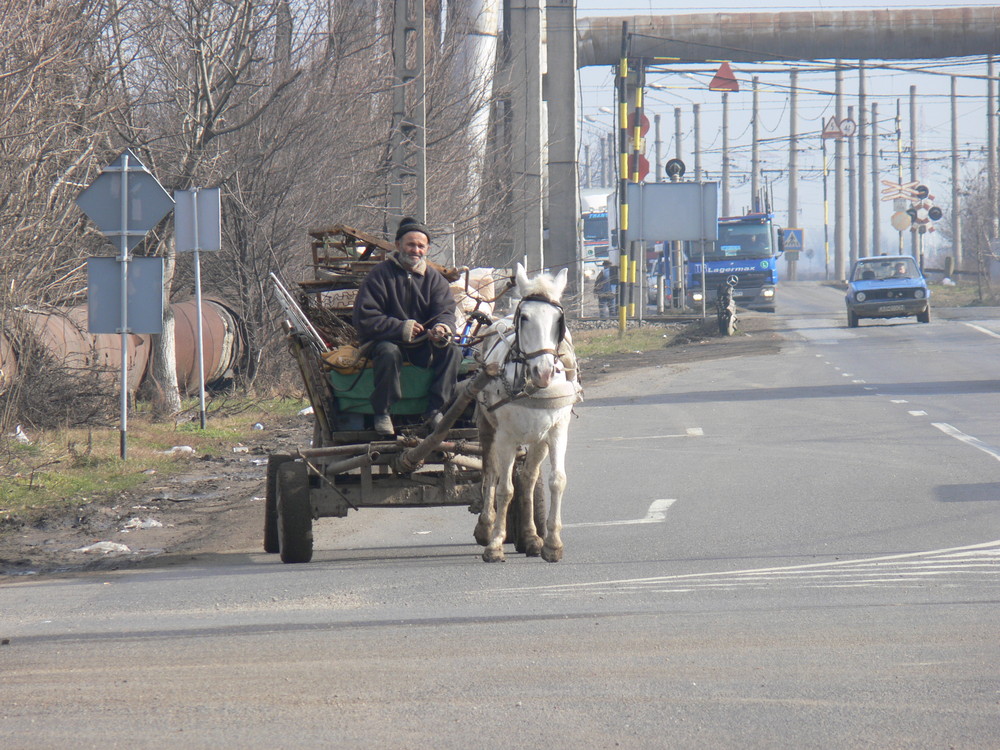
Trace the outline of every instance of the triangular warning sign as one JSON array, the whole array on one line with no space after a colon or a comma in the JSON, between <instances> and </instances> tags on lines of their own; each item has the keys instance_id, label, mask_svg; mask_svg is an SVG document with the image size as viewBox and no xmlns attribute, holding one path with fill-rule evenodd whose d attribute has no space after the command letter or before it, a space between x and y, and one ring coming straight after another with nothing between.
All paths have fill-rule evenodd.
<instances>
[{"instance_id":1,"label":"triangular warning sign","mask_svg":"<svg viewBox=\"0 0 1000 750\"><path fill-rule=\"evenodd\" d=\"M734 92L739 92L739 86L732 69L728 62L723 61L709 85L709 89L713 91Z\"/></svg>"},{"instance_id":2,"label":"triangular warning sign","mask_svg":"<svg viewBox=\"0 0 1000 750\"><path fill-rule=\"evenodd\" d=\"M822 138L835 138L844 137L844 133L840 125L835 116L831 116L825 123L822 133Z\"/></svg>"}]
</instances>

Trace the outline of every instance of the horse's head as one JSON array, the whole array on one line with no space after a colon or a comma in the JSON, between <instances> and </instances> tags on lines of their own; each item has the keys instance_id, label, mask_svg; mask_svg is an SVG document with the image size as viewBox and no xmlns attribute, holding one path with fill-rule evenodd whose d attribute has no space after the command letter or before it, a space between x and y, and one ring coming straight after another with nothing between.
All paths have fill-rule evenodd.
<instances>
[{"instance_id":1,"label":"horse's head","mask_svg":"<svg viewBox=\"0 0 1000 750\"><path fill-rule=\"evenodd\" d=\"M556 372L557 355L559 346L565 334L565 316L559 301L566 285L568 273L564 267L557 275L541 274L533 279L528 278L522 266L518 263L516 270L517 291L521 299L515 315L515 330L517 345L524 359L528 378L535 387L540 388L548 386Z\"/></svg>"}]
</instances>

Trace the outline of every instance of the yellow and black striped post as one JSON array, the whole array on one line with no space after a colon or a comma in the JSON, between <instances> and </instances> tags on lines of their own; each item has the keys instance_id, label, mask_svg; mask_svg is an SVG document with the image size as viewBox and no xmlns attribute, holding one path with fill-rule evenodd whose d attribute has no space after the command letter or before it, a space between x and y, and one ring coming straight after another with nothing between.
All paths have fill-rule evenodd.
<instances>
[{"instance_id":1,"label":"yellow and black striped post","mask_svg":"<svg viewBox=\"0 0 1000 750\"><path fill-rule=\"evenodd\" d=\"M628 285L630 260L628 252L629 236L629 213L627 188L629 177L628 140L629 136L627 82L629 72L628 49L629 44L628 21L622 23L621 53L617 78L619 134L619 216L618 237L619 259L618 290L618 310L619 336L625 333L629 296L627 290Z\"/></svg>"}]
</instances>

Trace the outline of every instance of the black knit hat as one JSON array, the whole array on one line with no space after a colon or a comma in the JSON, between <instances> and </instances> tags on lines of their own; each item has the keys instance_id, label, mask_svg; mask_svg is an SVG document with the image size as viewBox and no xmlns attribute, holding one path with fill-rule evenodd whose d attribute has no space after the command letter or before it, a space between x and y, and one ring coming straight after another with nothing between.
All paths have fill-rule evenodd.
<instances>
[{"instance_id":1,"label":"black knit hat","mask_svg":"<svg viewBox=\"0 0 1000 750\"><path fill-rule=\"evenodd\" d=\"M422 223L412 218L406 217L401 220L395 236L395 240L399 240L407 233L413 231L422 232L428 239L428 243L430 240L430 234L428 228Z\"/></svg>"}]
</instances>

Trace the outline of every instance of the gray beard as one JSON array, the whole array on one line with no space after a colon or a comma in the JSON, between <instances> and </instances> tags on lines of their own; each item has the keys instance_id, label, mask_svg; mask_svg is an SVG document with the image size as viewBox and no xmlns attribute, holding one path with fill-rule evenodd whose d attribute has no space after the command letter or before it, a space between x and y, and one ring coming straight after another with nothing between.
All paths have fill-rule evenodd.
<instances>
[{"instance_id":1,"label":"gray beard","mask_svg":"<svg viewBox=\"0 0 1000 750\"><path fill-rule=\"evenodd\" d=\"M416 272L417 273L423 273L426 268L426 262L423 258L416 260L414 260L409 256L397 250L395 257L400 266L407 270Z\"/></svg>"}]
</instances>

